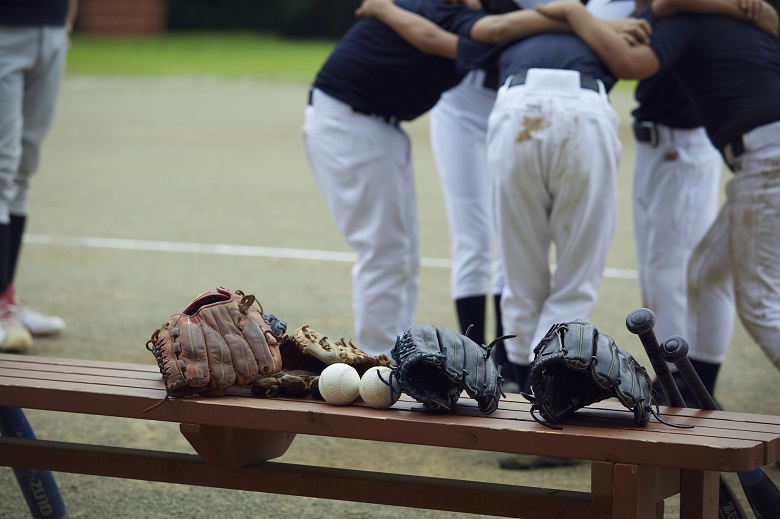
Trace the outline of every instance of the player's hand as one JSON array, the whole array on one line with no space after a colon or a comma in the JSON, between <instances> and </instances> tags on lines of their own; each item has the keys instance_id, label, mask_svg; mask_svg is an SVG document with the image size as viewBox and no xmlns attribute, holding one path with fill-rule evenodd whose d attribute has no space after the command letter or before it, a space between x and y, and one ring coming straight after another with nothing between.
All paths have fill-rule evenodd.
<instances>
[{"instance_id":1,"label":"player's hand","mask_svg":"<svg viewBox=\"0 0 780 519\"><path fill-rule=\"evenodd\" d=\"M778 38L778 25L779 23L777 11L769 4L764 4L762 8L760 15L755 22L756 26L763 31L769 33L774 38Z\"/></svg>"},{"instance_id":2,"label":"player's hand","mask_svg":"<svg viewBox=\"0 0 780 519\"><path fill-rule=\"evenodd\" d=\"M535 10L551 18L562 21L567 21L569 14L579 9L586 9L579 1L555 1L535 6Z\"/></svg>"},{"instance_id":3,"label":"player's hand","mask_svg":"<svg viewBox=\"0 0 780 519\"><path fill-rule=\"evenodd\" d=\"M764 1L760 0L738 0L738 5L746 19L754 22L758 20L762 10Z\"/></svg>"},{"instance_id":4,"label":"player's hand","mask_svg":"<svg viewBox=\"0 0 780 519\"><path fill-rule=\"evenodd\" d=\"M381 10L393 5L395 0L363 0L362 4L355 10L355 15L357 18L372 17L377 15Z\"/></svg>"},{"instance_id":5,"label":"player's hand","mask_svg":"<svg viewBox=\"0 0 780 519\"><path fill-rule=\"evenodd\" d=\"M649 43L652 32L652 27L646 19L634 18L619 19L602 20L615 30L619 34L632 46L639 44L645 44Z\"/></svg>"}]
</instances>

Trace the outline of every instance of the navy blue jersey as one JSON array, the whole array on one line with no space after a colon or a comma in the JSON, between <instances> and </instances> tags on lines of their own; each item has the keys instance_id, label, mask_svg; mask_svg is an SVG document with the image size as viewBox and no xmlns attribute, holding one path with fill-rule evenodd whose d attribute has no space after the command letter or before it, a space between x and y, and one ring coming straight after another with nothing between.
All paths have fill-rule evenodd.
<instances>
[{"instance_id":1,"label":"navy blue jersey","mask_svg":"<svg viewBox=\"0 0 780 519\"><path fill-rule=\"evenodd\" d=\"M640 105L631 113L637 121L648 121L665 125L673 128L690 129L702 126L701 119L696 113L690 98L680 85L676 77L671 70L666 70L639 82L635 91L635 98Z\"/></svg>"},{"instance_id":2,"label":"navy blue jersey","mask_svg":"<svg viewBox=\"0 0 780 519\"><path fill-rule=\"evenodd\" d=\"M700 117L696 113L690 98L680 85L676 77L671 69L666 69L638 83L635 92L635 96L638 106L632 113L635 119L639 121L647 121L662 124L673 128L690 129L698 127L702 125ZM652 8L648 5L638 16L653 22Z\"/></svg>"},{"instance_id":3,"label":"navy blue jersey","mask_svg":"<svg viewBox=\"0 0 780 519\"><path fill-rule=\"evenodd\" d=\"M499 46L482 46L470 45L467 49L459 50L459 62L463 66L488 70L497 70L499 77L499 85L505 83L508 77L523 69L534 68L544 68L574 70L602 81L608 92L617 81L589 46L575 35L567 33L540 33Z\"/></svg>"},{"instance_id":4,"label":"navy blue jersey","mask_svg":"<svg viewBox=\"0 0 780 519\"><path fill-rule=\"evenodd\" d=\"M357 111L405 120L412 120L430 110L443 92L458 84L465 74L466 70L457 66L455 61L423 53L405 41L390 28L374 18L365 18L356 22L341 39L315 78L314 86L353 107ZM459 49L474 42L465 40L475 22L488 14L483 11L433 0L396 0L398 6L421 15L447 30L462 36Z\"/></svg>"},{"instance_id":5,"label":"navy blue jersey","mask_svg":"<svg viewBox=\"0 0 780 519\"><path fill-rule=\"evenodd\" d=\"M521 70L531 68L543 68L573 70L602 81L607 91L610 91L616 82L616 78L609 72L600 59L587 44L575 35L567 33L542 33L524 38L505 48L501 53L499 64L499 78L502 85L509 76Z\"/></svg>"},{"instance_id":6,"label":"navy blue jersey","mask_svg":"<svg viewBox=\"0 0 780 519\"><path fill-rule=\"evenodd\" d=\"M64 26L66 18L68 6L68 0L0 0L0 25L29 26Z\"/></svg>"},{"instance_id":7,"label":"navy blue jersey","mask_svg":"<svg viewBox=\"0 0 780 519\"><path fill-rule=\"evenodd\" d=\"M730 17L711 15L681 14L653 21L653 35L650 44L659 59L662 71L671 70L690 99L713 144L719 149L743 134L757 127L780 120L780 52L771 36L751 24Z\"/></svg>"}]
</instances>

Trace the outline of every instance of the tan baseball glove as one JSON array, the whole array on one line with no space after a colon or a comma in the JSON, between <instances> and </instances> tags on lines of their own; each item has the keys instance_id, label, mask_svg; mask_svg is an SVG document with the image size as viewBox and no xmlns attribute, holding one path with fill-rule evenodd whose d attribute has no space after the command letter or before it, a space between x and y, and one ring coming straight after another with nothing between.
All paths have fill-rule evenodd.
<instances>
[{"instance_id":1,"label":"tan baseball glove","mask_svg":"<svg viewBox=\"0 0 780 519\"><path fill-rule=\"evenodd\" d=\"M360 375L373 366L390 366L390 360L386 355L372 356L359 349L351 340L347 341L343 338L335 341L305 325L281 340L280 347L283 369L277 373L260 376L252 389L254 393L264 396L274 396L278 394L297 395L311 394L319 397L318 382L320 373L329 365L337 363L345 363L354 367Z\"/></svg>"},{"instance_id":2,"label":"tan baseball glove","mask_svg":"<svg viewBox=\"0 0 780 519\"><path fill-rule=\"evenodd\" d=\"M219 286L215 291L205 293L197 297L180 313L175 314L161 327L154 331L146 346L155 356L166 386L167 395L171 397L182 397L195 394L215 396L225 394L230 386L248 386L254 384L258 376L268 376L278 372L283 366L278 344L286 329L286 324L272 315L264 313L261 305L254 295L247 295L240 291L232 292Z\"/></svg>"}]
</instances>

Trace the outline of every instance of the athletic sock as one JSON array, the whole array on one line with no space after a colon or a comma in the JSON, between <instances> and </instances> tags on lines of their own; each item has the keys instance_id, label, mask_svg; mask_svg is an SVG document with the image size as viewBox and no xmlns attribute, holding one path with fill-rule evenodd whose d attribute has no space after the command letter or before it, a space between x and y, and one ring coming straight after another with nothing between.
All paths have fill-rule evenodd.
<instances>
[{"instance_id":1,"label":"athletic sock","mask_svg":"<svg viewBox=\"0 0 780 519\"><path fill-rule=\"evenodd\" d=\"M513 377L518 383L520 387L521 392L530 393L530 365L524 365L511 363Z\"/></svg>"},{"instance_id":2,"label":"athletic sock","mask_svg":"<svg viewBox=\"0 0 780 519\"><path fill-rule=\"evenodd\" d=\"M9 275L8 282L12 283L14 279L19 256L21 250L24 231L27 218L26 216L10 215L10 219L9 254Z\"/></svg>"},{"instance_id":3,"label":"athletic sock","mask_svg":"<svg viewBox=\"0 0 780 519\"><path fill-rule=\"evenodd\" d=\"M717 363L710 363L698 360L690 359L691 363L706 389L707 389L711 396L714 396L714 389L721 364Z\"/></svg>"},{"instance_id":4,"label":"athletic sock","mask_svg":"<svg viewBox=\"0 0 780 519\"><path fill-rule=\"evenodd\" d=\"M3 294L8 288L12 280L11 271L12 273L11 262L11 224L0 224L0 294Z\"/></svg>"},{"instance_id":5,"label":"athletic sock","mask_svg":"<svg viewBox=\"0 0 780 519\"><path fill-rule=\"evenodd\" d=\"M512 387L511 391L514 391L514 387L520 390L522 381L516 378L516 374L508 358L504 341L499 341L493 348L492 356L496 364L502 366L502 375L505 381L507 387ZM496 338L503 336L503 326L501 321L500 298L500 294L495 294L493 298L494 303Z\"/></svg>"},{"instance_id":6,"label":"athletic sock","mask_svg":"<svg viewBox=\"0 0 780 519\"><path fill-rule=\"evenodd\" d=\"M502 317L500 301L501 303L501 294L494 294L493 298L494 304L494 310L496 322L496 337L500 337L504 335L503 330Z\"/></svg>"},{"instance_id":7,"label":"athletic sock","mask_svg":"<svg viewBox=\"0 0 780 519\"><path fill-rule=\"evenodd\" d=\"M478 344L485 344L485 327L486 295L461 298L455 300L456 309L461 330L461 333L465 333L469 326L472 326L468 337Z\"/></svg>"}]
</instances>

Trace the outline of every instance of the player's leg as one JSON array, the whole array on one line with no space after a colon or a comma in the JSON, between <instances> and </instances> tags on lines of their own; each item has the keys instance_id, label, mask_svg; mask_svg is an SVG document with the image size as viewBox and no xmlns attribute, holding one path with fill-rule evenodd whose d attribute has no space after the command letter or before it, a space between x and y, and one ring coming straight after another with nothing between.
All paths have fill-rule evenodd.
<instances>
[{"instance_id":1,"label":"player's leg","mask_svg":"<svg viewBox=\"0 0 780 519\"><path fill-rule=\"evenodd\" d=\"M702 238L718 213L722 161L719 154L710 143L703 128L688 130L673 129L658 125L659 142L657 146L637 142L634 176L634 223L640 281L644 306L652 310L656 317L655 332L662 339L673 335L683 335L686 331L687 295L687 267L693 248Z\"/></svg>"},{"instance_id":2,"label":"player's leg","mask_svg":"<svg viewBox=\"0 0 780 519\"><path fill-rule=\"evenodd\" d=\"M359 347L371 355L388 354L397 336L411 326L419 280L419 256L416 212L409 140L403 131L375 118L353 113L349 107L315 89L312 106L307 107L304 125L304 136L307 158L315 178L325 198L338 229L358 257L352 271L355 336Z\"/></svg>"},{"instance_id":3,"label":"player's leg","mask_svg":"<svg viewBox=\"0 0 780 519\"><path fill-rule=\"evenodd\" d=\"M34 61L33 41L38 32L31 29L5 28L0 34L0 45L5 51L0 54L0 350L24 350L32 344L32 338L20 321L15 302L16 298L12 283L18 252L17 238L11 226L11 206L17 195L19 167L22 155L23 114L22 110L24 95L26 71Z\"/></svg>"},{"instance_id":4,"label":"player's leg","mask_svg":"<svg viewBox=\"0 0 780 519\"><path fill-rule=\"evenodd\" d=\"M471 326L470 337L480 344L485 343L485 326L486 298L489 291L492 254L492 231L484 144L487 128L487 119L493 104L495 93L482 87L481 74L472 73L459 85L444 94L430 113L430 133L432 149L444 194L451 245L452 264L451 277L451 289L462 333Z\"/></svg>"},{"instance_id":5,"label":"player's leg","mask_svg":"<svg viewBox=\"0 0 780 519\"><path fill-rule=\"evenodd\" d=\"M578 96L556 96L557 119L565 121L556 125L555 137L548 143L552 160L548 169L548 189L552 197L549 225L556 248L556 269L551 292L541 309L532 341L537 344L553 324L578 319L589 320L595 302L615 228L617 215L617 172L621 148L617 132L619 120L604 94L580 88Z\"/></svg>"},{"instance_id":6,"label":"player's leg","mask_svg":"<svg viewBox=\"0 0 780 519\"><path fill-rule=\"evenodd\" d=\"M729 207L729 240L738 314L747 331L762 348L776 368L780 369L780 268L776 253L780 248L780 143L776 140L780 127L779 121L752 131L744 137L746 153L742 159L742 165L727 186L727 203Z\"/></svg>"},{"instance_id":7,"label":"player's leg","mask_svg":"<svg viewBox=\"0 0 780 519\"><path fill-rule=\"evenodd\" d=\"M693 251L688 265L687 318L685 337L689 344L689 357L707 390L714 395L716 380L720 366L725 359L733 335L734 323L734 296L732 268L729 247L729 214L728 207L724 205L713 223ZM695 396L680 383L684 398L691 403L695 403Z\"/></svg>"},{"instance_id":8,"label":"player's leg","mask_svg":"<svg viewBox=\"0 0 780 519\"><path fill-rule=\"evenodd\" d=\"M550 289L550 274L548 258L550 244L547 217L551 202L541 167L538 142L545 142L549 128L540 128L535 141L530 139L518 141L516 137L524 131L524 118L536 118L549 115L549 99L527 94L528 88L520 86L500 90L489 123L487 158L492 187L492 200L494 224L498 237L501 260L504 265L512 265L512 269L505 269L505 285L501 300L501 308L504 333L518 335L513 339L504 341L508 357L522 381L526 379L538 312Z\"/></svg>"},{"instance_id":9,"label":"player's leg","mask_svg":"<svg viewBox=\"0 0 780 519\"><path fill-rule=\"evenodd\" d=\"M534 121L554 121L552 108L554 101L542 88L538 90L524 87L513 87L505 97L501 92L491 115L488 143L489 170L494 179L494 222L498 230L500 255L503 265L512 265L503 272L506 280L501 304L505 333L518 335L520 339L507 340L507 350L515 378L522 381L526 389L534 332L540 309L550 292L549 254L551 239L548 229L548 215L553 202L546 184L548 162L560 151L559 142L554 140L554 129L549 125L535 125ZM502 453L498 455L499 466L503 469L515 470L567 466L579 462L571 459L543 456L531 456Z\"/></svg>"},{"instance_id":10,"label":"player's leg","mask_svg":"<svg viewBox=\"0 0 780 519\"><path fill-rule=\"evenodd\" d=\"M42 143L50 128L54 115L64 69L68 45L68 38L65 30L61 28L48 28L36 29L41 35L37 42L38 54L34 64L26 72L23 115L22 152L16 180L17 188L10 205L11 257L11 280L13 280L22 244L22 239L29 209L29 194L31 178L38 168ZM66 325L62 318L41 313L17 297L16 303L21 321L33 335L50 335L60 333Z\"/></svg>"}]
</instances>

